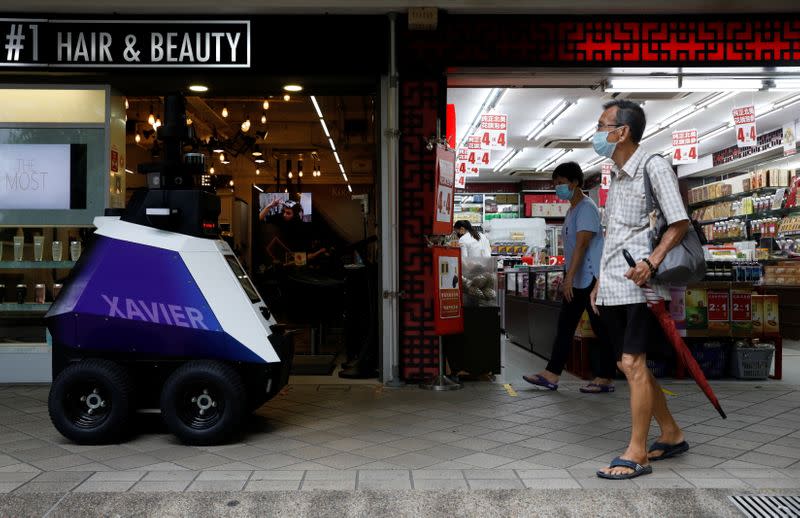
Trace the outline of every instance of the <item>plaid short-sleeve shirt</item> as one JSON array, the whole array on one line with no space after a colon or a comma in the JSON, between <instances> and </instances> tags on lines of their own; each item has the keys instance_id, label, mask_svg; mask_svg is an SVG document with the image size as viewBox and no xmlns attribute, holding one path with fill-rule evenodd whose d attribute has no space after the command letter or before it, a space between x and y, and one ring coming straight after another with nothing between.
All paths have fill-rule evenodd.
<instances>
[{"instance_id":1,"label":"plaid short-sleeve shirt","mask_svg":"<svg viewBox=\"0 0 800 518\"><path fill-rule=\"evenodd\" d=\"M624 276L629 267L621 252L626 248L636 260L647 257L651 254L649 238L650 218L646 210L646 201L644 189L644 167L649 154L640 146L622 168L613 167L605 216L606 236L601 262L600 282L597 300L598 305L613 306L646 302L642 289ZM679 189L676 175L665 159L651 159L648 169L654 196L668 224L689 219ZM669 300L669 287L650 282L659 295Z\"/></svg>"}]
</instances>

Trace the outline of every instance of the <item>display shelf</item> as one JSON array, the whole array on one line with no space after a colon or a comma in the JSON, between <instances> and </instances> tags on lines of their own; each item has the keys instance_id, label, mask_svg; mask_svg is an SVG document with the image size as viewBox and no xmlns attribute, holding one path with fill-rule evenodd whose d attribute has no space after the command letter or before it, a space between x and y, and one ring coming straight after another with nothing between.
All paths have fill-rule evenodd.
<instances>
[{"instance_id":1,"label":"display shelf","mask_svg":"<svg viewBox=\"0 0 800 518\"><path fill-rule=\"evenodd\" d=\"M750 196L756 196L760 194L774 193L780 188L786 188L785 186L783 187L766 187L734 194L726 196L698 202L692 203L688 205L689 209L699 208L727 201L733 201Z\"/></svg>"},{"instance_id":2,"label":"display shelf","mask_svg":"<svg viewBox=\"0 0 800 518\"><path fill-rule=\"evenodd\" d=\"M52 303L48 302L43 304L31 303L20 304L14 303L0 303L0 312L19 313L40 313L48 311Z\"/></svg>"},{"instance_id":3,"label":"display shelf","mask_svg":"<svg viewBox=\"0 0 800 518\"><path fill-rule=\"evenodd\" d=\"M68 269L74 267L75 263L74 261L57 261L59 262L51 261L0 261L0 269Z\"/></svg>"},{"instance_id":4,"label":"display shelf","mask_svg":"<svg viewBox=\"0 0 800 518\"><path fill-rule=\"evenodd\" d=\"M704 225L717 223L734 219L749 221L772 217L782 217L800 214L800 207L795 207L789 208L778 209L742 215L738 215L706 220L698 221L699 224Z\"/></svg>"}]
</instances>

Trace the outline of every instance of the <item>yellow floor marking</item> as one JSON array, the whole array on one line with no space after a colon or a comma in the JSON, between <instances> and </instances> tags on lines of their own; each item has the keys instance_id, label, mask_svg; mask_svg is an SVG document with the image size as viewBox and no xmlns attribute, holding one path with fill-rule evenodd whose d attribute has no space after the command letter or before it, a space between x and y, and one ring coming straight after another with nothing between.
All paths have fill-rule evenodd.
<instances>
[{"instance_id":1,"label":"yellow floor marking","mask_svg":"<svg viewBox=\"0 0 800 518\"><path fill-rule=\"evenodd\" d=\"M671 396L675 396L677 394L669 390L662 387L661 390L666 394Z\"/></svg>"},{"instance_id":2,"label":"yellow floor marking","mask_svg":"<svg viewBox=\"0 0 800 518\"><path fill-rule=\"evenodd\" d=\"M505 384L503 385L508 394L512 397L517 397L518 395L517 393L510 384Z\"/></svg>"}]
</instances>

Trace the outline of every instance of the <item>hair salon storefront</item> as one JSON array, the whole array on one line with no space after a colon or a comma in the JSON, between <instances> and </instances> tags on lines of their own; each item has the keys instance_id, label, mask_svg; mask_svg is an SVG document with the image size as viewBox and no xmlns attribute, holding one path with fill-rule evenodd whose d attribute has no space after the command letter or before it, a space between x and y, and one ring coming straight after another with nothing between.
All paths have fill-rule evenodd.
<instances>
[{"instance_id":1,"label":"hair salon storefront","mask_svg":"<svg viewBox=\"0 0 800 518\"><path fill-rule=\"evenodd\" d=\"M160 98L178 91L196 98L205 109L208 131L229 127L228 141L235 142L241 121L229 122L205 101L212 97L225 100L232 113L252 115L254 128L267 138L262 115L262 99L276 99L270 117L283 104L311 120L297 144L325 153L321 160L333 160L328 138L310 138L312 131L323 133L310 96L329 99L327 116L342 125L329 128L337 144L344 145L344 114L333 111L342 96L374 98L378 107L384 104L388 70L389 22L386 16L201 16L188 17L140 16L136 18L0 13L0 132L0 246L0 286L0 382L49 382L51 353L43 317L74 264L79 245L91 234L93 218L104 215L104 209L124 207L127 187L144 182L132 174L136 168L131 149L149 162L155 131L147 124L148 112L161 116ZM380 159L369 163L347 179L332 163L323 181L312 179L312 159L308 156L304 187L314 183L335 201L364 191L380 197ZM249 148L239 160L248 159L246 176L236 176L237 193L226 193L249 201L257 183L274 184L276 158L270 145L269 165L253 164ZM42 151L55 152L46 177L32 170L34 159L43 159ZM358 142L371 147L369 157L381 157L379 138ZM284 85L301 84L304 90L289 100L284 98ZM189 92L189 85L207 85L208 94ZM351 174L352 159L341 149L343 166ZM382 204L370 195L378 223ZM243 110L244 101L253 101L258 111ZM271 128L274 136L283 129L277 122ZM369 173L369 180L358 180L358 173ZM379 107L375 124L382 124ZM149 138L150 148L138 145ZM257 166L265 174L255 178ZM284 169L280 193L286 185ZM134 112L135 102L145 111ZM299 38L314 44L296 44ZM217 175L223 172L217 161ZM76 253L70 257L71 243Z\"/></svg>"}]
</instances>

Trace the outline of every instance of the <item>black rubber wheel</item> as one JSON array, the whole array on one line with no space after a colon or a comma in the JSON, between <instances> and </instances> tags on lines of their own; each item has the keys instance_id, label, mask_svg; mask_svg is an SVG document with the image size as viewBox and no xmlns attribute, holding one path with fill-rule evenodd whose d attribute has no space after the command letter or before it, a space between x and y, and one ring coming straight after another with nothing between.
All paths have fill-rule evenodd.
<instances>
[{"instance_id":1,"label":"black rubber wheel","mask_svg":"<svg viewBox=\"0 0 800 518\"><path fill-rule=\"evenodd\" d=\"M78 444L103 444L117 441L127 429L131 412L131 385L129 376L123 367L110 361L95 359L87 359L67 366L56 378L51 386L48 401L49 415L54 426L62 435Z\"/></svg>"},{"instance_id":2,"label":"black rubber wheel","mask_svg":"<svg viewBox=\"0 0 800 518\"><path fill-rule=\"evenodd\" d=\"M210 445L222 443L230 440L240 427L245 414L247 398L241 376L232 368L222 363L211 361L191 361L175 370L165 383L161 395L161 414L168 428L184 443L194 445Z\"/></svg>"}]
</instances>

